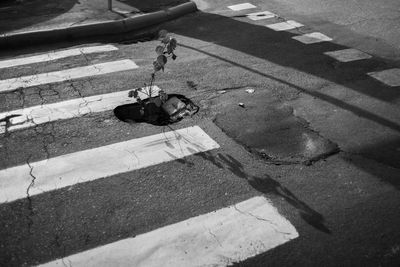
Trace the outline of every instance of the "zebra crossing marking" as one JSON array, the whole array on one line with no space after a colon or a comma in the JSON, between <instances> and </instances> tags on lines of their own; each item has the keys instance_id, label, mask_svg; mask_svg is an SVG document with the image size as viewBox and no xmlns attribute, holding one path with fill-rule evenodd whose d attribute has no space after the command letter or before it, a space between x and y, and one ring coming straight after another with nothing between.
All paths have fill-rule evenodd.
<instances>
[{"instance_id":1,"label":"zebra crossing marking","mask_svg":"<svg viewBox=\"0 0 400 267\"><path fill-rule=\"evenodd\" d=\"M67 49L69 50L53 51L48 53L27 57L20 58L16 58L5 60L0 61L0 69L5 68L13 67L30 64L37 63L52 61L64 58L86 54L105 52L114 51L119 49L112 45L103 45L101 46L83 47L79 48Z\"/></svg>"},{"instance_id":2,"label":"zebra crossing marking","mask_svg":"<svg viewBox=\"0 0 400 267\"><path fill-rule=\"evenodd\" d=\"M27 188L30 187L29 194L31 196L77 184L90 181L155 165L214 149L219 148L219 145L212 139L198 126L194 126L186 128L144 137L91 149L72 153L40 161L0 170L0 204L24 198L27 196ZM34 183L30 185L34 176L35 178Z\"/></svg>"},{"instance_id":3,"label":"zebra crossing marking","mask_svg":"<svg viewBox=\"0 0 400 267\"><path fill-rule=\"evenodd\" d=\"M288 20L288 21L277 23L267 25L265 26L275 31L285 31L294 29L299 28L305 26L302 24L292 20Z\"/></svg>"},{"instance_id":4,"label":"zebra crossing marking","mask_svg":"<svg viewBox=\"0 0 400 267\"><path fill-rule=\"evenodd\" d=\"M6 112L0 113L0 119L13 115L19 115L21 116L11 118L9 121L9 125L7 129L8 132L34 127L41 124L50 122L78 117L91 113L101 112L111 110L120 105L132 103L137 101L133 98L128 97L129 90L111 93L80 98L49 104L40 105ZM149 89L148 87L139 92L139 96L142 100L148 98L148 93ZM156 86L152 86L152 96L157 95L160 90L160 88ZM0 134L2 133L1 124L0 125ZM143 91L147 91L146 95ZM4 128L3 133L6 132Z\"/></svg>"},{"instance_id":5,"label":"zebra crossing marking","mask_svg":"<svg viewBox=\"0 0 400 267\"><path fill-rule=\"evenodd\" d=\"M319 32L312 32L314 33L303 34L305 35L295 36L291 38L306 44L311 44L328 41L332 41L333 39Z\"/></svg>"},{"instance_id":6,"label":"zebra crossing marking","mask_svg":"<svg viewBox=\"0 0 400 267\"><path fill-rule=\"evenodd\" d=\"M20 77L3 80L0 80L0 93L3 92L12 91L19 88L23 88L58 82L86 77L91 76L96 76L105 74L134 69L139 67L131 60L124 59L126 60L113 61L111 62L102 63L81 67L73 68L60 71L56 71L47 73L42 73L35 75L24 76Z\"/></svg>"},{"instance_id":7,"label":"zebra crossing marking","mask_svg":"<svg viewBox=\"0 0 400 267\"><path fill-rule=\"evenodd\" d=\"M324 54L329 56L341 62L348 62L372 58L372 56L359 50L351 48L347 48L349 49L345 49L334 51L325 52Z\"/></svg>"},{"instance_id":8,"label":"zebra crossing marking","mask_svg":"<svg viewBox=\"0 0 400 267\"><path fill-rule=\"evenodd\" d=\"M247 17L248 18L254 21L256 21L266 19L273 18L277 16L277 15L268 11L261 11L263 12L259 12L251 13L246 15Z\"/></svg>"},{"instance_id":9,"label":"zebra crossing marking","mask_svg":"<svg viewBox=\"0 0 400 267\"><path fill-rule=\"evenodd\" d=\"M257 7L249 3L243 3L241 4L240 4L228 6L228 8L234 11L239 11L249 9L255 8Z\"/></svg>"},{"instance_id":10,"label":"zebra crossing marking","mask_svg":"<svg viewBox=\"0 0 400 267\"><path fill-rule=\"evenodd\" d=\"M381 71L372 72L368 73L368 75L381 82L391 87L395 87L400 86L400 69L398 68L391 68L393 69L389 69Z\"/></svg>"},{"instance_id":11,"label":"zebra crossing marking","mask_svg":"<svg viewBox=\"0 0 400 267\"><path fill-rule=\"evenodd\" d=\"M275 207L264 197L258 196L239 203L235 205L195 217L130 238L125 239L40 265L44 267L51 266L63 266L63 262L67 262L72 266L135 266L139 267L178 266L225 266L240 262L274 248L300 236L295 228L289 221L279 214Z\"/></svg>"}]
</instances>

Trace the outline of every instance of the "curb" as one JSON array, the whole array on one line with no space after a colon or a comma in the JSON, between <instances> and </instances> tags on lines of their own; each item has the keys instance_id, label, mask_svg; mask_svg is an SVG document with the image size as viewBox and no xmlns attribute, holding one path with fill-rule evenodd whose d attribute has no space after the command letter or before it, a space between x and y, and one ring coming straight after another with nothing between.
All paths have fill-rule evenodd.
<instances>
[{"instance_id":1,"label":"curb","mask_svg":"<svg viewBox=\"0 0 400 267\"><path fill-rule=\"evenodd\" d=\"M113 35L130 32L131 31L140 29L174 19L184 15L198 10L196 4L193 2L189 2L160 11L114 21L109 21L57 29L47 30L32 31L0 36L0 48L10 48L40 44L44 42L49 43L53 42L68 41L87 38L97 36Z\"/></svg>"}]
</instances>

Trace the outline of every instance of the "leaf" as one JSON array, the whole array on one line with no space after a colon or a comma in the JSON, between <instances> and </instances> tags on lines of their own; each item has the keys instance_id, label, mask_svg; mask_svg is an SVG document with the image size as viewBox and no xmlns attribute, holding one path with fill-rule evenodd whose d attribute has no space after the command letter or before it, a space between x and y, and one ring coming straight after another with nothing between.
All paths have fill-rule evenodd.
<instances>
[{"instance_id":1,"label":"leaf","mask_svg":"<svg viewBox=\"0 0 400 267\"><path fill-rule=\"evenodd\" d=\"M174 54L172 54L172 59L175 60L176 60L177 56Z\"/></svg>"},{"instance_id":2,"label":"leaf","mask_svg":"<svg viewBox=\"0 0 400 267\"><path fill-rule=\"evenodd\" d=\"M172 54L174 50L175 50L177 46L177 42L176 39L172 38L168 44L167 45L167 52L168 54Z\"/></svg>"},{"instance_id":3,"label":"leaf","mask_svg":"<svg viewBox=\"0 0 400 267\"><path fill-rule=\"evenodd\" d=\"M157 54L158 55L159 55L163 54L164 50L164 47L162 46L157 46L155 50Z\"/></svg>"},{"instance_id":4,"label":"leaf","mask_svg":"<svg viewBox=\"0 0 400 267\"><path fill-rule=\"evenodd\" d=\"M158 34L158 38L161 39L165 38L168 34L168 31L167 31L163 29L164 30L160 30Z\"/></svg>"},{"instance_id":5,"label":"leaf","mask_svg":"<svg viewBox=\"0 0 400 267\"><path fill-rule=\"evenodd\" d=\"M134 98L138 98L138 90L134 90L133 95Z\"/></svg>"},{"instance_id":6,"label":"leaf","mask_svg":"<svg viewBox=\"0 0 400 267\"><path fill-rule=\"evenodd\" d=\"M164 55L159 55L157 58L157 62L163 67L167 62L167 57Z\"/></svg>"},{"instance_id":7,"label":"leaf","mask_svg":"<svg viewBox=\"0 0 400 267\"><path fill-rule=\"evenodd\" d=\"M172 50L175 50L177 46L177 40L175 38L171 38L169 44L171 46Z\"/></svg>"},{"instance_id":8,"label":"leaf","mask_svg":"<svg viewBox=\"0 0 400 267\"><path fill-rule=\"evenodd\" d=\"M162 39L162 43L167 44L170 42L171 38L172 37L167 36Z\"/></svg>"},{"instance_id":9,"label":"leaf","mask_svg":"<svg viewBox=\"0 0 400 267\"><path fill-rule=\"evenodd\" d=\"M156 72L162 69L163 68L158 61L154 60L156 61L153 62L154 72Z\"/></svg>"},{"instance_id":10,"label":"leaf","mask_svg":"<svg viewBox=\"0 0 400 267\"><path fill-rule=\"evenodd\" d=\"M143 88L137 88L137 91L142 91Z\"/></svg>"}]
</instances>

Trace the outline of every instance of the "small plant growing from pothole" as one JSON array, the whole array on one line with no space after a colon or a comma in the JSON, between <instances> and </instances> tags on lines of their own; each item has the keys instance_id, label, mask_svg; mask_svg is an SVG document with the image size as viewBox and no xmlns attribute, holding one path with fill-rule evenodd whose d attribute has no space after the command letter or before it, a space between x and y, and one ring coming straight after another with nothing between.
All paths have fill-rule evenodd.
<instances>
[{"instance_id":1,"label":"small plant growing from pothole","mask_svg":"<svg viewBox=\"0 0 400 267\"><path fill-rule=\"evenodd\" d=\"M143 87L130 90L127 96L135 98L140 107L140 113L141 119L152 123L160 120L160 117L168 117L168 122L173 122L178 120L187 115L192 115L198 111L198 107L189 100L185 98L186 101L184 102L175 95L168 95L164 90L154 90L157 89L154 85L157 73L164 70L169 58L176 60L177 56L175 53L177 46L177 40L169 35L166 30L161 30L158 37L162 43L155 48L155 51L157 56L153 63L153 71L151 74L149 83L145 83Z\"/></svg>"},{"instance_id":2,"label":"small plant growing from pothole","mask_svg":"<svg viewBox=\"0 0 400 267\"><path fill-rule=\"evenodd\" d=\"M154 107L160 108L168 99L167 95L164 90L159 90L155 92L154 84L156 76L156 73L162 70L164 73L165 66L167 63L169 58L176 61L177 56L174 52L177 47L177 40L169 35L166 30L161 30L159 33L159 39L161 40L161 44L156 47L155 51L157 55L156 59L153 62L153 71L150 76L150 80L148 84L146 82L143 87L134 89L129 92L129 97L134 97L138 103L142 105L141 114L145 115L146 108L149 112L149 117L156 110ZM145 96L146 100L142 99L143 95Z\"/></svg>"}]
</instances>

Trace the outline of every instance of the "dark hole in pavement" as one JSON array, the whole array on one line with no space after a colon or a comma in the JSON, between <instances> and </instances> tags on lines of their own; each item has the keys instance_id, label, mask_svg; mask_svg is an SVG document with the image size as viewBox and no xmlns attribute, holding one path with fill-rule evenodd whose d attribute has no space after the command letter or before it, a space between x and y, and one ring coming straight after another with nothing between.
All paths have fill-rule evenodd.
<instances>
[{"instance_id":1,"label":"dark hole in pavement","mask_svg":"<svg viewBox=\"0 0 400 267\"><path fill-rule=\"evenodd\" d=\"M142 104L137 103L127 104L119 106L114 109L114 115L120 120L124 122L131 123L139 123L143 122L158 126L168 125L179 121L188 116L192 116L199 111L199 107L195 104L188 98L183 95L177 94L168 94L168 100L176 98L183 102L184 107L180 108L175 112L170 115L161 107L163 106L158 106L154 103L150 103L149 99L144 99Z\"/></svg>"}]
</instances>

